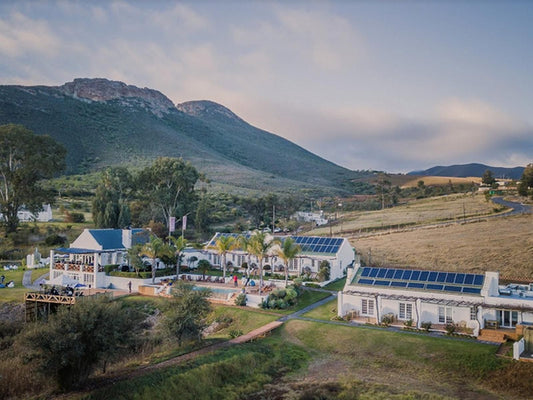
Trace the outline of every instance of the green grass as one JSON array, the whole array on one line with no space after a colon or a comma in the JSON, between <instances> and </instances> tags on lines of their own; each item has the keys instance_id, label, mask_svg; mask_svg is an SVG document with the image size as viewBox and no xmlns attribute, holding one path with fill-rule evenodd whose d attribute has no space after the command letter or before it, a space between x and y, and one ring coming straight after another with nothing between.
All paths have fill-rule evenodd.
<instances>
[{"instance_id":1,"label":"green grass","mask_svg":"<svg viewBox=\"0 0 533 400\"><path fill-rule=\"evenodd\" d=\"M239 331L244 334L256 329L273 321L279 318L275 315L268 314L258 311L246 310L241 308L219 305L214 305L213 311L209 317L209 321L220 321L223 328L209 335L209 338L213 338L230 339L230 331Z\"/></svg>"},{"instance_id":2,"label":"green grass","mask_svg":"<svg viewBox=\"0 0 533 400\"><path fill-rule=\"evenodd\" d=\"M25 271L21 268L14 270L4 271L2 266L0 274L5 276L5 284L10 281L13 280L15 284L15 288L0 288L0 303L5 302L24 302L24 294L29 291L22 284L23 276ZM37 269L32 271L32 281L48 271L48 269Z\"/></svg>"},{"instance_id":3,"label":"green grass","mask_svg":"<svg viewBox=\"0 0 533 400\"><path fill-rule=\"evenodd\" d=\"M304 317L312 318L322 320L330 320L336 316L337 316L337 298L335 298L330 301L302 315Z\"/></svg>"},{"instance_id":4,"label":"green grass","mask_svg":"<svg viewBox=\"0 0 533 400\"><path fill-rule=\"evenodd\" d=\"M330 283L324 287L324 289L336 291L340 291L343 289L346 282L346 277L342 278Z\"/></svg>"}]
</instances>

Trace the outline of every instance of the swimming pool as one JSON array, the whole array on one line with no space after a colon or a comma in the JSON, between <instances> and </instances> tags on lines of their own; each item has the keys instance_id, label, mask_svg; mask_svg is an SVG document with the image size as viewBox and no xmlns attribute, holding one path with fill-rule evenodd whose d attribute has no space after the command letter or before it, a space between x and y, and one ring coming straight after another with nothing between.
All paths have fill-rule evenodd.
<instances>
[{"instance_id":1,"label":"swimming pool","mask_svg":"<svg viewBox=\"0 0 533 400\"><path fill-rule=\"evenodd\" d=\"M211 297L219 299L228 300L234 294L238 293L238 291L233 289L227 288L216 287L204 286L194 286L193 289L194 290L210 289L212 293Z\"/></svg>"}]
</instances>

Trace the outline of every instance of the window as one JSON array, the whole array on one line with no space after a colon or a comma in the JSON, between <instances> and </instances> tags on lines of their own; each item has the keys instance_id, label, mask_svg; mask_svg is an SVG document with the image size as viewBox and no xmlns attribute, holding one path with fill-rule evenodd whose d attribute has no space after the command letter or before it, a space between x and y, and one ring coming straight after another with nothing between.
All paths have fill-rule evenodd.
<instances>
[{"instance_id":1,"label":"window","mask_svg":"<svg viewBox=\"0 0 533 400\"><path fill-rule=\"evenodd\" d=\"M451 323L453 322L452 317L452 308L450 307L442 307L440 306L438 310L439 318L439 323Z\"/></svg>"},{"instance_id":2,"label":"window","mask_svg":"<svg viewBox=\"0 0 533 400\"><path fill-rule=\"evenodd\" d=\"M473 306L471 307L470 308L470 320L477 320L477 307Z\"/></svg>"},{"instance_id":3,"label":"window","mask_svg":"<svg viewBox=\"0 0 533 400\"><path fill-rule=\"evenodd\" d=\"M374 315L374 300L370 299L362 299L362 306L361 315L372 316Z\"/></svg>"},{"instance_id":4,"label":"window","mask_svg":"<svg viewBox=\"0 0 533 400\"><path fill-rule=\"evenodd\" d=\"M399 303L399 319L404 320L411 320L412 318L412 306L414 306L410 303Z\"/></svg>"}]
</instances>

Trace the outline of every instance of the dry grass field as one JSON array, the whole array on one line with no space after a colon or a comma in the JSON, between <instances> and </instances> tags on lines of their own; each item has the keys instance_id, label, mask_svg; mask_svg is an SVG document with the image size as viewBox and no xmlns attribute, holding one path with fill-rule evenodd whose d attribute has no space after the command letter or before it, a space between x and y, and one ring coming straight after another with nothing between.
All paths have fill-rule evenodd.
<instances>
[{"instance_id":1,"label":"dry grass field","mask_svg":"<svg viewBox=\"0 0 533 400\"><path fill-rule=\"evenodd\" d=\"M489 215L499 208L491 202L487 202L483 194L457 194L412 201L404 205L377 211L349 212L341 215L337 224L331 228L333 235L342 235L350 233L360 233L366 231L406 225L414 225L429 224L444 221L459 221L464 218ZM305 233L309 235L329 235L331 227L321 227Z\"/></svg>"},{"instance_id":2,"label":"dry grass field","mask_svg":"<svg viewBox=\"0 0 533 400\"><path fill-rule=\"evenodd\" d=\"M427 176L411 175L392 175L390 178L392 185L396 186L400 186L401 188L416 187L418 183L418 181L422 180L426 186L441 186L449 184L450 182L454 185L463 184L477 183L477 184L481 183L481 177L468 177L464 178L456 177Z\"/></svg>"},{"instance_id":3,"label":"dry grass field","mask_svg":"<svg viewBox=\"0 0 533 400\"><path fill-rule=\"evenodd\" d=\"M373 264L388 265L427 269L468 272L499 271L502 277L522 277L533 281L533 214L511 217L491 218L478 222L439 227L418 229L406 232L390 233L369 237L349 238L364 261L367 263L370 251Z\"/></svg>"}]
</instances>

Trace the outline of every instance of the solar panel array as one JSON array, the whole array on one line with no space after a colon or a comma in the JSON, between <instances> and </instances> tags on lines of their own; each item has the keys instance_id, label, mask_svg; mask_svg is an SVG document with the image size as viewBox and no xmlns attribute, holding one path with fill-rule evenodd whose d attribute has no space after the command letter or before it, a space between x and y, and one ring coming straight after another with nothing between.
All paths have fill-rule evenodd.
<instances>
[{"instance_id":1,"label":"solar panel array","mask_svg":"<svg viewBox=\"0 0 533 400\"><path fill-rule=\"evenodd\" d=\"M364 267L361 272L356 281L357 284L385 287L429 290L469 294L480 294L484 279L484 275L447 272L425 271L404 269L384 268Z\"/></svg>"},{"instance_id":2,"label":"solar panel array","mask_svg":"<svg viewBox=\"0 0 533 400\"><path fill-rule=\"evenodd\" d=\"M343 238L333 238L310 236L291 236L295 243L299 245L304 253L310 253L333 254L337 253L343 242ZM231 236L236 238L240 236L250 237L249 234L242 235L233 233L217 233L212 240L208 243L207 247L215 247L216 240L222 235L227 236ZM275 236L276 239L283 241L287 236Z\"/></svg>"}]
</instances>

